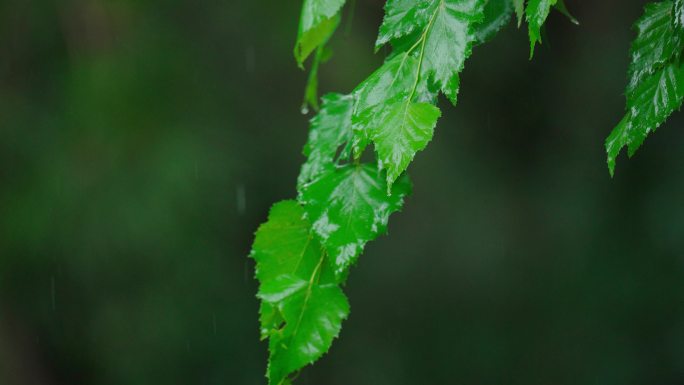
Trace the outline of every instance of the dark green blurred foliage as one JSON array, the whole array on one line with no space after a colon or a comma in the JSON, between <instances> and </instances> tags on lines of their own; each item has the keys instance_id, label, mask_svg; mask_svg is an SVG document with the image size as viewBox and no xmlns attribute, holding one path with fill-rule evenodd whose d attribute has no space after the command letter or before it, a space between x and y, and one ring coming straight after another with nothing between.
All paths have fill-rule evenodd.
<instances>
[{"instance_id":1,"label":"dark green blurred foliage","mask_svg":"<svg viewBox=\"0 0 684 385\"><path fill-rule=\"evenodd\" d=\"M298 70L291 55L300 3L287 2L80 0L63 1L7 0L0 4L0 384L264 384L266 346L258 341L256 286L248 253L253 233L273 201L292 197L309 119L298 113L306 74ZM633 160L620 162L612 181L605 166L603 139L621 116L631 24L641 12L643 1L608 1L567 3L582 24L574 27L558 14L551 15L543 44L529 63L526 31L509 27L489 44L476 48L464 72L458 107L445 106L434 140L410 170L415 188L402 213L393 217L389 235L369 245L347 286L353 311L331 353L300 377L301 384L679 384L684 382L684 150L683 118L677 114L652 137ZM321 68L321 89L347 92L383 60L371 51L382 13L382 1L358 1L353 22L333 39L334 58Z\"/></svg>"}]
</instances>

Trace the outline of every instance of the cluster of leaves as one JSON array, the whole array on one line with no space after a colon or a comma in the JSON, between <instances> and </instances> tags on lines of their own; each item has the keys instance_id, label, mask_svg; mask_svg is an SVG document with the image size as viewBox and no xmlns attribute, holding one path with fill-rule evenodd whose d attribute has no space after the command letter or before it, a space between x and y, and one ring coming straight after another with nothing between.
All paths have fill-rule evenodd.
<instances>
[{"instance_id":1,"label":"cluster of leaves","mask_svg":"<svg viewBox=\"0 0 684 385\"><path fill-rule=\"evenodd\" d=\"M269 360L267 376L271 385L289 384L298 371L327 352L349 314L349 304L342 290L351 266L356 262L367 243L386 231L390 214L400 210L411 186L405 171L416 155L428 145L441 112L436 105L440 93L455 105L460 85L459 75L474 46L488 40L516 15L518 25L527 20L531 58L536 44L542 41L542 27L553 7L577 23L560 0L388 0L375 47L391 46L391 51L383 65L347 95L333 93L323 96L319 112L311 121L309 137L304 149L306 159L297 182L298 199L279 202L272 207L267 222L258 229L251 256L256 260L256 276L259 282L261 337L269 340ZM609 171L613 174L617 155L625 145L631 157L650 132L655 130L684 101L684 67L679 63L684 44L684 0L649 3L636 24L637 36L631 47L626 115L606 140ZM317 73L319 65L331 56L326 44L339 25L345 0L304 0L294 55L300 67L313 55L304 106L319 110L317 91ZM362 155L372 144L377 162L362 163Z\"/></svg>"},{"instance_id":2,"label":"cluster of leaves","mask_svg":"<svg viewBox=\"0 0 684 385\"><path fill-rule=\"evenodd\" d=\"M614 173L615 161L622 148L627 146L630 158L642 144L649 133L655 131L673 112L681 107L684 96L684 68L680 63L680 58L684 45L684 0L652 2L646 5L643 16L634 24L638 35L632 44L630 52L631 60L628 72L628 82L626 90L626 114L606 140L607 161L611 175Z\"/></svg>"},{"instance_id":3,"label":"cluster of leaves","mask_svg":"<svg viewBox=\"0 0 684 385\"><path fill-rule=\"evenodd\" d=\"M440 93L455 105L460 85L459 75L474 46L489 39L517 14L519 25L524 17L528 22L531 48L542 39L540 29L553 6L564 12L563 0L483 0L387 0L385 14L375 46L376 50L388 44L392 49L384 64L347 95L333 93L323 96L319 112L311 121L309 137L304 149L306 159L297 182L298 199L279 202L272 207L267 222L258 229L251 256L256 262L256 276L259 282L261 337L269 340L269 360L267 376L271 385L288 384L300 369L321 357L339 334L342 321L349 315L349 304L342 290L350 268L357 260L367 243L386 231L390 214L400 210L412 187L405 172L417 153L427 147L441 113L436 104ZM345 0L304 0L294 56L301 67L312 54L310 79L305 94L305 102L317 109L316 74L319 64L330 56L326 44L339 24ZM377 162L362 163L362 156L371 144L374 150Z\"/></svg>"}]
</instances>

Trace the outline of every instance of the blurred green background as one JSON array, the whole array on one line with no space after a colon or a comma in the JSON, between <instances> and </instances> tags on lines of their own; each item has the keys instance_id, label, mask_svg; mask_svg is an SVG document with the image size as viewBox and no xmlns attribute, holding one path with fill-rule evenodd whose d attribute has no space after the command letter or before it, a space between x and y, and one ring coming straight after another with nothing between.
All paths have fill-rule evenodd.
<instances>
[{"instance_id":1,"label":"blurred green background","mask_svg":"<svg viewBox=\"0 0 684 385\"><path fill-rule=\"evenodd\" d=\"M251 260L246 259L254 232L274 201L293 197L309 117L299 113L306 73L296 68L292 55L300 3L271 1L0 0L0 385L65 384L265 384L266 344L258 340L256 287ZM568 1L568 6L582 23L578 28L556 13L550 17L543 45L530 63L526 31L511 25L490 43L476 49L463 74L459 106L445 104L434 140L409 169L416 187L403 212L392 216L389 235L370 244L346 285L353 312L328 356L302 374L298 383L336 385L469 384L684 384L684 156L684 116L677 114L652 137L633 160L619 159L616 177L609 179L602 141L622 116L631 27L646 2L633 0ZM371 51L382 13L381 0L357 0L353 19L347 18L331 45L336 56L321 69L321 90L348 92L383 61Z\"/></svg>"}]
</instances>

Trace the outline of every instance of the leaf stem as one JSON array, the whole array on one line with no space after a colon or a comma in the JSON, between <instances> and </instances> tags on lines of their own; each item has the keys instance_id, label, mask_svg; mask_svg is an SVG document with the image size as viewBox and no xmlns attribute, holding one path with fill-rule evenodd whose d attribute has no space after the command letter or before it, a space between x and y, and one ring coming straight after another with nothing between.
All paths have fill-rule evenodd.
<instances>
[{"instance_id":1,"label":"leaf stem","mask_svg":"<svg viewBox=\"0 0 684 385\"><path fill-rule=\"evenodd\" d=\"M407 104L410 103L414 96L417 89L418 83L420 78L422 67L424 57L425 45L427 39L427 35L431 28L438 12L439 12L439 8L443 6L443 1L440 1L432 15L430 19L428 24L424 30L422 35L418 42L411 47L407 53L408 55L420 42L421 48L419 56L419 61L414 83L410 94L407 100Z\"/></svg>"},{"instance_id":2,"label":"leaf stem","mask_svg":"<svg viewBox=\"0 0 684 385\"><path fill-rule=\"evenodd\" d=\"M293 338L297 333L307 307L309 299L310 299L314 282L319 275L320 270L323 262L325 258L326 254L323 250L321 253L321 257L317 265L312 273L310 280L309 280L305 298L302 307L299 317L292 334Z\"/></svg>"}]
</instances>

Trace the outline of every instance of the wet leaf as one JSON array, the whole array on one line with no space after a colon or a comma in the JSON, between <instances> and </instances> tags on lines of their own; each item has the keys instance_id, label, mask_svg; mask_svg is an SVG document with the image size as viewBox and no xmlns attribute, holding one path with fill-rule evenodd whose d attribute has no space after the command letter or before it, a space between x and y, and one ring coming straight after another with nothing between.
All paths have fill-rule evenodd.
<instances>
[{"instance_id":1,"label":"wet leaf","mask_svg":"<svg viewBox=\"0 0 684 385\"><path fill-rule=\"evenodd\" d=\"M476 40L479 45L489 40L508 23L509 23L513 12L514 0L488 0L485 4L483 21L475 26L475 30Z\"/></svg>"},{"instance_id":2,"label":"wet leaf","mask_svg":"<svg viewBox=\"0 0 684 385\"><path fill-rule=\"evenodd\" d=\"M393 183L405 170L413 159L416 153L424 149L432 138L436 123L441 114L440 110L432 104L426 103L416 103L399 101L387 107L379 120L378 125L373 127L371 134L371 138L375 144L380 167L387 170L387 184L389 190Z\"/></svg>"},{"instance_id":3,"label":"wet leaf","mask_svg":"<svg viewBox=\"0 0 684 385\"><path fill-rule=\"evenodd\" d=\"M606 144L607 158L610 174L614 174L615 160L624 146L628 146L628 155L631 157L641 145L649 133L655 131L667 118L671 113L680 108L684 97L684 68L678 64L672 63L643 79L634 90L631 97L628 101L628 110L625 116L607 139Z\"/></svg>"},{"instance_id":4,"label":"wet leaf","mask_svg":"<svg viewBox=\"0 0 684 385\"><path fill-rule=\"evenodd\" d=\"M295 58L300 66L302 66L307 57L317 48L326 42L338 26L340 19L339 13L346 0L304 0L301 13L297 38L294 51Z\"/></svg>"},{"instance_id":5,"label":"wet leaf","mask_svg":"<svg viewBox=\"0 0 684 385\"><path fill-rule=\"evenodd\" d=\"M528 28L530 43L530 58L533 57L535 45L542 42L541 35L541 28L549 14L552 7L556 4L557 0L528 0L526 9L525 10L526 17L528 24Z\"/></svg>"},{"instance_id":6,"label":"wet leaf","mask_svg":"<svg viewBox=\"0 0 684 385\"><path fill-rule=\"evenodd\" d=\"M323 173L319 178L303 188L299 201L304 205L314 231L329 256L336 277L342 277L350 266L355 262L367 243L386 231L389 215L401 209L404 197L410 193L410 183L406 177L399 179L391 188L391 195L387 195L386 175L374 165L359 165L351 164Z\"/></svg>"},{"instance_id":7,"label":"wet leaf","mask_svg":"<svg viewBox=\"0 0 684 385\"><path fill-rule=\"evenodd\" d=\"M616 159L623 147L628 146L628 155L631 157L643 143L648 134L654 131L668 118L670 114L681 107L684 90L684 73L679 63L679 58L684 47L684 32L677 19L676 3L669 1L646 4L643 15L635 24L637 35L630 49L631 60L628 73L629 79L626 91L626 114L606 140L607 161L610 172L613 176Z\"/></svg>"},{"instance_id":8,"label":"wet leaf","mask_svg":"<svg viewBox=\"0 0 684 385\"><path fill-rule=\"evenodd\" d=\"M351 118L354 96L332 93L325 95L322 99L322 107L320 111L311 121L309 136L303 152L307 159L302 167L298 181L299 186L309 182L321 173L336 164L336 158L339 148L345 146L338 156L343 159L349 157L349 148L345 145L351 141L352 133L352 122Z\"/></svg>"},{"instance_id":9,"label":"wet leaf","mask_svg":"<svg viewBox=\"0 0 684 385\"><path fill-rule=\"evenodd\" d=\"M316 360L328 350L340 331L342 322L348 315L349 305L333 274L326 256L312 232L311 223L305 217L305 210L295 201L284 201L273 205L268 220L257 232L251 255L256 261L256 276L260 283L258 296L261 300L260 315L262 338L269 338L269 366L267 375L271 385L282 384L293 373Z\"/></svg>"},{"instance_id":10,"label":"wet leaf","mask_svg":"<svg viewBox=\"0 0 684 385\"><path fill-rule=\"evenodd\" d=\"M472 47L476 40L475 27L484 19L484 0L440 0L433 7L432 23L427 31L423 57L422 75L444 93L452 103L456 104L458 92L460 86L459 73L463 68L465 61L471 54Z\"/></svg>"}]
</instances>

